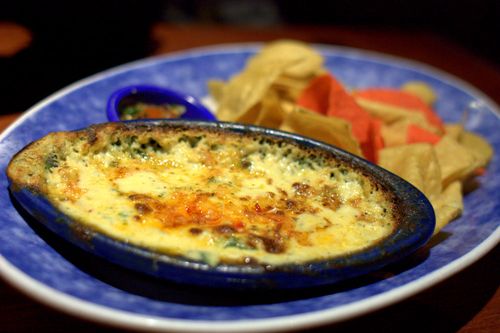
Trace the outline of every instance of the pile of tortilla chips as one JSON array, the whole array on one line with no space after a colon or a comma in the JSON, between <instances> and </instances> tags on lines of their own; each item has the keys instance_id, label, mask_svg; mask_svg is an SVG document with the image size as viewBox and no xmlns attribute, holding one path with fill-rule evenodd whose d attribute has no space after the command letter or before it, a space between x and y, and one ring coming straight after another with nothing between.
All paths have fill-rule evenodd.
<instances>
[{"instance_id":1,"label":"pile of tortilla chips","mask_svg":"<svg viewBox=\"0 0 500 333\"><path fill-rule=\"evenodd\" d=\"M436 233L450 221L459 216L463 210L462 195L465 185L473 177L483 172L493 153L491 146L481 137L464 130L460 124L444 124L432 108L437 96L429 85L421 82L409 82L398 89L379 87L349 91L330 73L323 66L323 57L306 44L297 41L281 40L267 44L257 55L248 60L245 69L226 82L218 81L209 81L209 89L218 106L216 114L219 120L254 124L301 134L339 147L356 155L361 156L401 176L422 191L431 201L436 213Z\"/></svg>"}]
</instances>

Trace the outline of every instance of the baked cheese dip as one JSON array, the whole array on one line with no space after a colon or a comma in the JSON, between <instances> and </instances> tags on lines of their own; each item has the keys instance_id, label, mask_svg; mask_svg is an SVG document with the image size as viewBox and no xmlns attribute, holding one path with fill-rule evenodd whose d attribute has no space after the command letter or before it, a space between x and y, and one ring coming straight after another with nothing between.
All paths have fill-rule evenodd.
<instances>
[{"instance_id":1,"label":"baked cheese dip","mask_svg":"<svg viewBox=\"0 0 500 333\"><path fill-rule=\"evenodd\" d=\"M257 264L276 265L297 264L322 260L355 252L376 244L391 234L397 226L398 216L392 196L368 175L320 150L302 147L292 141L249 133L244 134L221 129L187 126L110 123L92 126L81 131L52 133L28 146L14 157L7 170L14 190L27 188L44 196L53 206L76 222L112 238L168 255L178 256L212 265L224 264L249 265Z\"/></svg>"}]
</instances>

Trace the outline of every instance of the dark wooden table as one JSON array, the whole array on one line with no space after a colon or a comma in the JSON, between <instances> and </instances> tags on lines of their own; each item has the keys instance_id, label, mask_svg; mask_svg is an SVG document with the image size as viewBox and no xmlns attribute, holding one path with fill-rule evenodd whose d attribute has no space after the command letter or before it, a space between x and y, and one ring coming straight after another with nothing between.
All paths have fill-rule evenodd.
<instances>
[{"instance_id":1,"label":"dark wooden table","mask_svg":"<svg viewBox=\"0 0 500 333\"><path fill-rule=\"evenodd\" d=\"M382 30L329 27L281 27L268 29L203 26L174 26L159 24L153 27L151 37L156 46L154 54L160 54L205 45L236 42L267 41L279 38L293 38L315 43L341 45L382 52L423 62L448 72L474 85L500 104L500 72L497 66L444 38L429 32L406 32L388 29ZM314 329L320 332L433 332L500 332L500 271L499 258L500 250L498 246L480 260L452 277L408 299L365 316L330 326ZM4 282L0 282L0 332L113 332L117 329L85 321L53 310L30 299ZM0 115L0 131L7 127L19 114Z\"/></svg>"}]
</instances>

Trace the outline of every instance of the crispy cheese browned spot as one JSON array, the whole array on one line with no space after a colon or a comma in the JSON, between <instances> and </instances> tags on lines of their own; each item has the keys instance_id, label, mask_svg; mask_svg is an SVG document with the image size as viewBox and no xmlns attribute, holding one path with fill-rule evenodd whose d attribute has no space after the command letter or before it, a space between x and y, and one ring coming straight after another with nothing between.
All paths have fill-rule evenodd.
<instances>
[{"instance_id":1,"label":"crispy cheese browned spot","mask_svg":"<svg viewBox=\"0 0 500 333\"><path fill-rule=\"evenodd\" d=\"M376 243L391 234L397 223L397 214L391 197L369 177L324 153L275 139L209 130L109 124L96 126L86 131L51 134L17 155L9 166L9 175L19 187L35 188L43 194L60 210L75 220L114 238L169 254L179 255L213 264L221 263L252 264L259 263L277 265L321 260L363 249ZM27 175L28 161L39 165Z\"/></svg>"}]
</instances>

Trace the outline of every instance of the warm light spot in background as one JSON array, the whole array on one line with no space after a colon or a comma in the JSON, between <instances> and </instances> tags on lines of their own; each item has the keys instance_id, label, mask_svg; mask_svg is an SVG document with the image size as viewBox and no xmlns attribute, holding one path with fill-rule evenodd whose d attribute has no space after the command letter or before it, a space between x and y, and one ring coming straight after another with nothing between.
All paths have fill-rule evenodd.
<instances>
[{"instance_id":1,"label":"warm light spot in background","mask_svg":"<svg viewBox=\"0 0 500 333\"><path fill-rule=\"evenodd\" d=\"M32 40L32 35L30 30L21 25L15 23L9 22L0 22L0 57L10 57L16 54L22 50L29 46Z\"/></svg>"}]
</instances>

